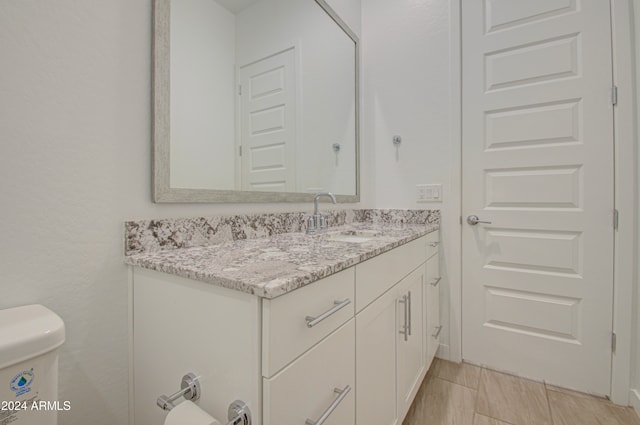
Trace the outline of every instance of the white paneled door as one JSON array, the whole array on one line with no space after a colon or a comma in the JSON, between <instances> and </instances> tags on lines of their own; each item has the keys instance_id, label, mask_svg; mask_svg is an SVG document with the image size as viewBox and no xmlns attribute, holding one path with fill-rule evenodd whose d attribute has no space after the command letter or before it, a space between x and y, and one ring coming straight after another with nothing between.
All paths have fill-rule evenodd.
<instances>
[{"instance_id":1,"label":"white paneled door","mask_svg":"<svg viewBox=\"0 0 640 425\"><path fill-rule=\"evenodd\" d=\"M613 122L610 6L608 0L473 0L462 2L463 141L463 357L468 361L586 392L606 395L610 393L613 275ZM480 223L468 224L467 217L476 215Z\"/></svg>"},{"instance_id":2,"label":"white paneled door","mask_svg":"<svg viewBox=\"0 0 640 425\"><path fill-rule=\"evenodd\" d=\"M295 50L291 48L247 65L240 68L239 74L240 85L239 92L241 111L240 117L241 137L241 186L243 190L291 192L295 191L295 139L296 89Z\"/></svg>"}]
</instances>

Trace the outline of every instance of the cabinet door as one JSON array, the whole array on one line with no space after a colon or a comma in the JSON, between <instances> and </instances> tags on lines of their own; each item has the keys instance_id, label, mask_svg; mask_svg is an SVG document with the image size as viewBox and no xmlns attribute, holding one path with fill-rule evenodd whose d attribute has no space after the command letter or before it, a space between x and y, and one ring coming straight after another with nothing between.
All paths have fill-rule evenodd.
<instances>
[{"instance_id":1,"label":"cabinet door","mask_svg":"<svg viewBox=\"0 0 640 425\"><path fill-rule=\"evenodd\" d=\"M398 418L403 419L421 383L425 371L423 302L425 277L425 268L424 263L399 283L396 301L396 321L398 329L396 337L397 359L397 388Z\"/></svg>"},{"instance_id":2,"label":"cabinet door","mask_svg":"<svg viewBox=\"0 0 640 425\"><path fill-rule=\"evenodd\" d=\"M440 281L441 279L439 269L439 253L429 259L426 264L427 273L426 284L426 299L425 303L426 309L426 337L427 341L426 348L426 363L428 368L432 361L439 347L440 339L442 328L440 321L439 303L440 293Z\"/></svg>"},{"instance_id":3,"label":"cabinet door","mask_svg":"<svg viewBox=\"0 0 640 425\"><path fill-rule=\"evenodd\" d=\"M396 404L396 291L390 290L359 313L356 317L356 380L358 384L358 389L356 393L356 419L358 425L393 425L397 423Z\"/></svg>"}]
</instances>

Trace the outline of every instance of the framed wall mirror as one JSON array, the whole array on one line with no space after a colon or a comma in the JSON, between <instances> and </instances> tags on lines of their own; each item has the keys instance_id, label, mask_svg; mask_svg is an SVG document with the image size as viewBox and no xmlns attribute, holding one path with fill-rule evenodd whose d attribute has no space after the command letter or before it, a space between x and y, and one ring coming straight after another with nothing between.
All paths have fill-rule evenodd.
<instances>
[{"instance_id":1,"label":"framed wall mirror","mask_svg":"<svg viewBox=\"0 0 640 425\"><path fill-rule=\"evenodd\" d=\"M316 192L332 192L340 202L359 202L359 51L358 38L324 0L154 0L153 145L153 202L310 202Z\"/></svg>"}]
</instances>

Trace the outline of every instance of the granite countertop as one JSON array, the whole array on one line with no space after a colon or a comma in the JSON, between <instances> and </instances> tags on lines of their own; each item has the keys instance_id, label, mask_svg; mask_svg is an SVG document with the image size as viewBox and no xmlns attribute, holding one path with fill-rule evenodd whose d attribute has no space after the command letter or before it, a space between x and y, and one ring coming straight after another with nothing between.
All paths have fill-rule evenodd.
<instances>
[{"instance_id":1,"label":"granite countertop","mask_svg":"<svg viewBox=\"0 0 640 425\"><path fill-rule=\"evenodd\" d=\"M328 234L310 235L299 232L278 234L262 238L228 241L211 245L132 254L124 258L128 264L209 283L270 299L284 294L340 271L439 229L439 221L425 224L385 223L353 223L330 228ZM331 239L330 235L345 231L364 232L377 232L376 236L362 243L356 243Z\"/></svg>"}]
</instances>

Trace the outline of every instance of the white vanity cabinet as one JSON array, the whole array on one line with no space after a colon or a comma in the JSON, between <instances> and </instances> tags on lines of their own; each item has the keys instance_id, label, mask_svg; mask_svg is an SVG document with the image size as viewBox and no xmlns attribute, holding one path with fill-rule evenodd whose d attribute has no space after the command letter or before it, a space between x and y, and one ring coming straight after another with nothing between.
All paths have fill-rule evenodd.
<instances>
[{"instance_id":1,"label":"white vanity cabinet","mask_svg":"<svg viewBox=\"0 0 640 425\"><path fill-rule=\"evenodd\" d=\"M356 399L356 424L361 425L399 425L404 418L417 392L435 353L428 352L428 347L435 347L435 340L429 346L427 330L432 325L428 320L431 314L440 314L430 305L438 302L428 283L429 261L436 256L439 240L437 231L356 266L356 380L358 384Z\"/></svg>"},{"instance_id":2,"label":"white vanity cabinet","mask_svg":"<svg viewBox=\"0 0 640 425\"><path fill-rule=\"evenodd\" d=\"M437 231L274 299L263 299L250 294L134 266L131 276L131 381L132 425L158 425L167 414L155 405L157 397L178 391L182 375L193 371L199 378L202 395L197 405L226 424L228 404L238 399L245 401L251 409L254 425L304 425L326 417L325 425L400 425L418 389L438 345L432 328L437 326L437 285L430 285L437 274L437 248L429 245L438 241Z\"/></svg>"},{"instance_id":3,"label":"white vanity cabinet","mask_svg":"<svg viewBox=\"0 0 640 425\"><path fill-rule=\"evenodd\" d=\"M167 413L155 405L160 395L169 395L179 390L183 374L192 373L199 377L202 395L196 404L223 423L227 422L227 410L230 403L239 398L248 404L254 417L259 419L253 423L260 425L262 416L261 335L261 299L252 295L165 273L135 267L132 274L130 320L131 325L130 356L131 361L130 396L131 414L130 425L163 425Z\"/></svg>"}]
</instances>

